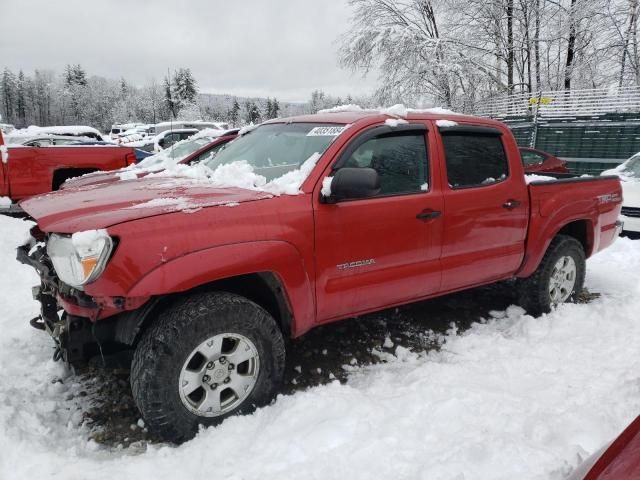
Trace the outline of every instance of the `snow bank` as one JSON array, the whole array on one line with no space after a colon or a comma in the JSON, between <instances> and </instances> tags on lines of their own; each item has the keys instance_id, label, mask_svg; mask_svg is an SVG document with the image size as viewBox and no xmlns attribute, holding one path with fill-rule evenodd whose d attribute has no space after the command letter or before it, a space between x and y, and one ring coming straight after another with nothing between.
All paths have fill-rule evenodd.
<instances>
[{"instance_id":1,"label":"snow bank","mask_svg":"<svg viewBox=\"0 0 640 480\"><path fill-rule=\"evenodd\" d=\"M96 480L201 478L204 472L218 478L279 480L283 478L360 479L560 480L576 463L618 434L640 411L640 353L637 347L640 342L640 243L621 239L613 247L589 260L587 283L590 289L601 292L603 297L585 305L565 305L552 314L533 319L514 306L459 334L453 326L437 352L417 355L398 345L389 363L365 368L353 367L347 385L334 383L277 399L276 403L249 416L231 418L178 448L165 445L148 446L142 453L108 449L87 441L88 431L82 420L82 386L51 360L52 346L48 336L28 326L28 320L39 311L29 288L38 282L33 269L15 262L15 248L31 225L19 220L0 216L0 302L2 306L0 350L0 479L11 480L54 478Z\"/></svg>"}]
</instances>

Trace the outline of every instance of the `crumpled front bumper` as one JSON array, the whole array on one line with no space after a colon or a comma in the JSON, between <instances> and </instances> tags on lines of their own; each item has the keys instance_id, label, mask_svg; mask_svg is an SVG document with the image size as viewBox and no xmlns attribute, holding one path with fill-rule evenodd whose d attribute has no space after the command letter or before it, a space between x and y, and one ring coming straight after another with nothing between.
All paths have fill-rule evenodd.
<instances>
[{"instance_id":1,"label":"crumpled front bumper","mask_svg":"<svg viewBox=\"0 0 640 480\"><path fill-rule=\"evenodd\" d=\"M30 324L35 328L46 331L54 340L56 347L54 354L54 360L62 359L70 364L76 360L73 350L70 346L70 332L79 329L82 317L89 318L98 310L97 305L86 295L60 282L46 253L44 245L34 246L34 242L30 241L26 244L17 248L16 258L18 262L31 266L38 272L41 281L40 285L32 287L32 296L40 305L40 315L30 320Z\"/></svg>"}]
</instances>

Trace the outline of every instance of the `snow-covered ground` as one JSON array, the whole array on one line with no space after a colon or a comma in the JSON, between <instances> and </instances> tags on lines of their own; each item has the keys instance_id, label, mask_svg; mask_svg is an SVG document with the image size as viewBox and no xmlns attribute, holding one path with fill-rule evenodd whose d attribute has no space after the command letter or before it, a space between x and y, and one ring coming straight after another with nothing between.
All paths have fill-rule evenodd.
<instances>
[{"instance_id":1,"label":"snow-covered ground","mask_svg":"<svg viewBox=\"0 0 640 480\"><path fill-rule=\"evenodd\" d=\"M34 271L16 263L14 249L25 237L29 223L0 216L0 467L0 479L165 479L188 478L254 479L424 479L435 480L560 479L582 459L614 436L640 412L640 242L621 239L611 248L588 261L587 286L603 296L589 304L565 305L552 314L534 320L514 306L459 334L452 327L440 351L420 355L399 347L387 363L354 369L346 386L336 382L284 397L252 415L232 418L181 446L154 445L127 451L102 447L88 440L88 428L82 425L80 386L73 377L66 376L61 365L51 361L51 343L45 334L32 329L26 321L38 312L29 288L37 282Z\"/></svg>"}]
</instances>

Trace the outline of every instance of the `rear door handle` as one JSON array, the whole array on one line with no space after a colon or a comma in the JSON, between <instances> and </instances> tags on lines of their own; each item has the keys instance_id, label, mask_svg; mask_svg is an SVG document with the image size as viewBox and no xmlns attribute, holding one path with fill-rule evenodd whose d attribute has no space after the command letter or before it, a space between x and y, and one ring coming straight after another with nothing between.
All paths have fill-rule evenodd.
<instances>
[{"instance_id":1,"label":"rear door handle","mask_svg":"<svg viewBox=\"0 0 640 480\"><path fill-rule=\"evenodd\" d=\"M441 211L437 211L428 209L421 212L416 215L416 218L423 221L426 221L440 217L442 213Z\"/></svg>"},{"instance_id":2,"label":"rear door handle","mask_svg":"<svg viewBox=\"0 0 640 480\"><path fill-rule=\"evenodd\" d=\"M513 199L508 199L503 205L504 208L509 209L514 209L520 206L521 204L521 202Z\"/></svg>"}]
</instances>

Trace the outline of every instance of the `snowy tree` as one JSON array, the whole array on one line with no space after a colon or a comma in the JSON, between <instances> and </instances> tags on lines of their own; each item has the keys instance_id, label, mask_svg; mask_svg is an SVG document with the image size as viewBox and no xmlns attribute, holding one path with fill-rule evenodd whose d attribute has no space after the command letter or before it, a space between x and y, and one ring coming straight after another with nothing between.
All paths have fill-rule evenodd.
<instances>
[{"instance_id":1,"label":"snowy tree","mask_svg":"<svg viewBox=\"0 0 640 480\"><path fill-rule=\"evenodd\" d=\"M228 111L227 116L228 122L234 127L238 126L240 110L240 106L236 98L234 97L232 106Z\"/></svg>"},{"instance_id":2,"label":"snowy tree","mask_svg":"<svg viewBox=\"0 0 640 480\"><path fill-rule=\"evenodd\" d=\"M15 122L15 103L17 96L17 88L15 75L7 68L5 68L2 75L1 87L2 93L2 100L4 115L3 119L7 122Z\"/></svg>"},{"instance_id":3,"label":"snowy tree","mask_svg":"<svg viewBox=\"0 0 640 480\"><path fill-rule=\"evenodd\" d=\"M191 103L195 102L197 94L197 84L189 68L180 68L175 72L173 82L175 95L178 100L185 103Z\"/></svg>"}]
</instances>

